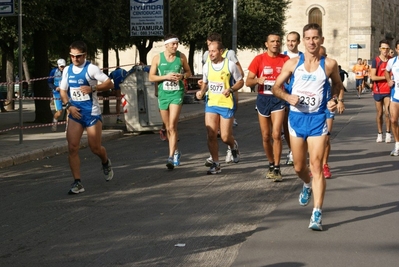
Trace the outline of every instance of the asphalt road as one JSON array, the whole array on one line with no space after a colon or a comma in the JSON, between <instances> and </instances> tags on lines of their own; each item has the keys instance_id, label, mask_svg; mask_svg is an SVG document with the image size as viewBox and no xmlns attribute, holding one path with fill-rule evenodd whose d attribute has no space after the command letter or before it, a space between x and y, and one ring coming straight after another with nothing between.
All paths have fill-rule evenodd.
<instances>
[{"instance_id":1,"label":"asphalt road","mask_svg":"<svg viewBox=\"0 0 399 267\"><path fill-rule=\"evenodd\" d=\"M81 150L82 180L86 192L72 196L67 194L72 181L66 154L2 169L1 173L0 266L219 266L325 266L314 262L321 257L308 257L322 253L327 259L337 257L338 251L331 255L321 247L328 241L351 235L350 230L337 233L331 229L341 229L352 220L350 210L372 211L362 206L361 198L365 197L369 206L371 199L379 197L379 211L390 210L376 218L365 213L364 218L356 220L361 225L351 243L337 247L347 259L354 256L351 247L364 243L360 235L368 235L381 242L387 232L392 233L387 243L388 255L384 254L387 263L398 262L398 229L394 219L398 218L397 183L392 176L399 167L397 158L386 156L392 146L388 144L376 145L373 132L364 132L373 122L363 112L365 99L348 105L346 114L337 117L332 137L334 141L331 164L334 177L328 183L340 187L348 186L344 180L359 173L352 170L355 164L363 176L383 179L383 185L376 186L373 179L368 178L366 184L350 180L350 186L359 186L365 194L359 197L358 192L335 191L335 204L344 212L332 219L334 210L324 218L326 231L321 233L323 244L311 243L317 234L307 229L311 208L298 208L297 197L301 184L290 166L283 166L282 172L285 179L282 183L274 183L264 178L267 163L262 147L259 128L253 101L240 106L237 116L239 126L233 130L240 146L241 160L238 164L222 165L222 174L207 176L204 161L208 155L203 117L179 122L179 147L182 152L182 165L169 172L165 167L168 151L167 142L162 142L157 134L127 135L120 139L108 141L104 144L113 163L115 175L112 181L106 183L102 175L100 160L86 148ZM287 242L300 235L306 235L304 246L313 249L308 253L303 247L287 246ZM381 177L377 169L379 165L372 162L385 162L383 171L389 173L389 177ZM365 139L372 144L372 152L358 145ZM384 233L383 237L367 232L375 226ZM389 216L389 225L378 224L385 216ZM348 266L376 266L363 263L358 265L349 260ZM226 146L220 144L220 155L224 157ZM347 132L348 125L352 125L356 132ZM377 150L376 159L369 156ZM333 206L329 198L325 205ZM357 147L356 154L350 154ZM371 254L366 250L365 255Z\"/></svg>"}]
</instances>

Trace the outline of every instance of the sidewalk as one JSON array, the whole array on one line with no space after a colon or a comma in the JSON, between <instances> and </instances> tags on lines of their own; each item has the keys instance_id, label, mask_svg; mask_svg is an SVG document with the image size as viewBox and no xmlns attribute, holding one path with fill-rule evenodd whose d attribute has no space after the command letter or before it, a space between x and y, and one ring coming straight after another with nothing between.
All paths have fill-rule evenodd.
<instances>
[{"instance_id":1,"label":"sidewalk","mask_svg":"<svg viewBox=\"0 0 399 267\"><path fill-rule=\"evenodd\" d=\"M44 124L34 123L35 115L35 106L33 100L28 100L23 102L23 126L28 128L22 130L22 143L20 143L19 116L19 103L15 102L15 110L4 113L0 113L0 145L2 152L0 155L0 168L16 165L30 161L39 160L48 157L67 152L67 144L65 136L65 124L58 125L58 129L55 133L51 131L51 126L37 127ZM115 115L103 116L104 124L102 138L103 142L121 137L124 135L125 124L115 124L116 119ZM180 117L181 121L200 116L204 114L204 102L200 101L192 104L183 104L182 111ZM239 102L245 102L254 100L257 94L251 93L240 93L239 98ZM88 146L85 132L81 142L81 147ZM111 112L115 112L115 101L111 99L110 104ZM10 131L4 131L8 129L14 129Z\"/></svg>"}]
</instances>

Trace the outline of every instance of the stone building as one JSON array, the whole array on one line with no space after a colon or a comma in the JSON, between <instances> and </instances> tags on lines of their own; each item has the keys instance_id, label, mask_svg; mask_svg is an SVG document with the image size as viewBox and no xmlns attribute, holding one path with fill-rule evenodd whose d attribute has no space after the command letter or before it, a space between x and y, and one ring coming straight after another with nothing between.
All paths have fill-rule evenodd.
<instances>
[{"instance_id":1,"label":"stone building","mask_svg":"<svg viewBox=\"0 0 399 267\"><path fill-rule=\"evenodd\" d=\"M338 61L338 62L344 69L349 70L355 64L358 57L365 59L371 59L379 54L378 46L380 40L385 39L389 40L392 48L399 37L396 33L399 28L399 0L317 0L293 0L287 12L287 19L285 27L286 32L297 31L302 35L302 29L305 24L312 22L320 24L323 30L323 34L325 38L324 45L327 49L327 54ZM301 43L300 50L304 49Z\"/></svg>"},{"instance_id":2,"label":"stone building","mask_svg":"<svg viewBox=\"0 0 399 267\"><path fill-rule=\"evenodd\" d=\"M287 12L287 18L285 28L285 32L296 31L302 35L303 26L310 22L318 23L322 26L323 34L325 38L324 45L327 49L328 56L335 59L350 75L348 80L349 88L353 87L354 77L350 70L355 63L358 57L365 59L373 59L379 53L378 46L379 41L383 39L389 39L392 48L399 37L399 33L395 33L399 30L399 0L292 0ZM126 65L125 69L130 69L132 65L128 65L138 62L138 54L135 48L125 51L120 51L121 65ZM261 49L258 51L253 51L245 50L236 52L245 72L253 58L258 54L265 51ZM202 73L201 67L201 52L196 50L194 58L194 74ZM147 55L149 65L152 58L156 53L163 51L163 42L158 42L154 47ZM115 66L115 55L113 51L110 51L110 59L109 66ZM179 50L188 55L188 49L180 45ZM299 49L304 52L303 44L301 42ZM287 50L284 45L282 50ZM250 88L244 88L245 92ZM101 65L101 56L99 62Z\"/></svg>"}]
</instances>

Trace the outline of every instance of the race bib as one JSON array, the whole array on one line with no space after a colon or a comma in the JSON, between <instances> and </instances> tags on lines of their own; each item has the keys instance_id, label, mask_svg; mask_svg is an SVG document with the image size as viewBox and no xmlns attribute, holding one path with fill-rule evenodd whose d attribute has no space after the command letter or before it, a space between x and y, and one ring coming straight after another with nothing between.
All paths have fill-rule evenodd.
<instances>
[{"instance_id":1,"label":"race bib","mask_svg":"<svg viewBox=\"0 0 399 267\"><path fill-rule=\"evenodd\" d=\"M215 94L220 94L225 90L224 83L222 82L209 82L208 87L211 92Z\"/></svg>"},{"instance_id":2,"label":"race bib","mask_svg":"<svg viewBox=\"0 0 399 267\"><path fill-rule=\"evenodd\" d=\"M298 108L298 109L303 110L305 109L309 113L317 111L320 105L321 101L321 97L318 95L311 93L307 93L306 92L298 94L299 98L299 103L297 104Z\"/></svg>"},{"instance_id":3,"label":"race bib","mask_svg":"<svg viewBox=\"0 0 399 267\"><path fill-rule=\"evenodd\" d=\"M178 90L180 89L179 84L178 82L170 81L164 81L163 84L163 90L172 91Z\"/></svg>"},{"instance_id":4,"label":"race bib","mask_svg":"<svg viewBox=\"0 0 399 267\"><path fill-rule=\"evenodd\" d=\"M70 88L70 92L71 98L73 101L85 101L90 100L90 96L87 94L83 94L85 93L81 92L80 88Z\"/></svg>"},{"instance_id":5,"label":"race bib","mask_svg":"<svg viewBox=\"0 0 399 267\"><path fill-rule=\"evenodd\" d=\"M271 90L275 83L275 80L265 80L264 83L264 91L271 91Z\"/></svg>"},{"instance_id":6,"label":"race bib","mask_svg":"<svg viewBox=\"0 0 399 267\"><path fill-rule=\"evenodd\" d=\"M362 72L356 72L357 77L358 76L362 76Z\"/></svg>"}]
</instances>

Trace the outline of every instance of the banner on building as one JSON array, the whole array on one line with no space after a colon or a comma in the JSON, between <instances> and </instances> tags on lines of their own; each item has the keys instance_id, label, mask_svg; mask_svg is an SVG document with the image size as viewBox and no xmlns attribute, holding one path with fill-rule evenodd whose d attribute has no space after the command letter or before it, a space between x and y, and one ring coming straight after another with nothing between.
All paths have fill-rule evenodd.
<instances>
[{"instance_id":1,"label":"banner on building","mask_svg":"<svg viewBox=\"0 0 399 267\"><path fill-rule=\"evenodd\" d=\"M131 36L164 36L164 0L130 0L130 22Z\"/></svg>"}]
</instances>

